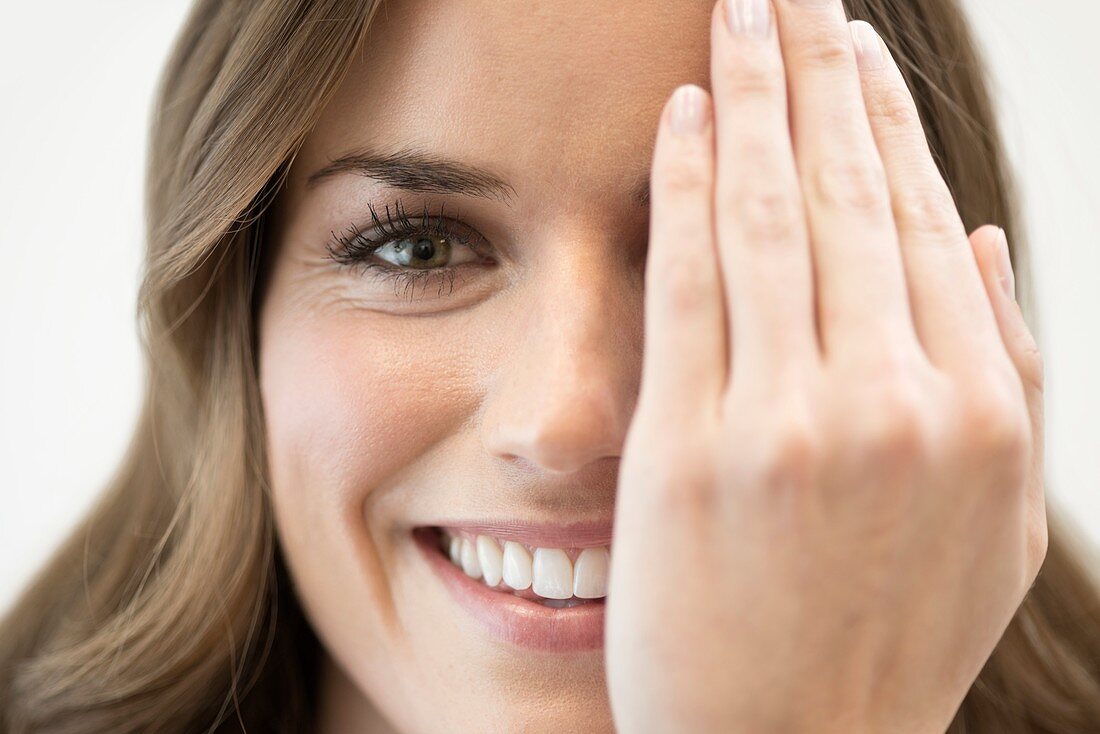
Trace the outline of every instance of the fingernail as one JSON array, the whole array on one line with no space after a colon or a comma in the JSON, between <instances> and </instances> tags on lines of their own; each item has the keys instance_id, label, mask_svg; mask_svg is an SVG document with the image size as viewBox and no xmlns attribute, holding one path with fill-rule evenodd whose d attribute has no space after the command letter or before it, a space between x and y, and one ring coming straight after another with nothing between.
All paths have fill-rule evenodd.
<instances>
[{"instance_id":1,"label":"fingernail","mask_svg":"<svg viewBox=\"0 0 1100 734\"><path fill-rule=\"evenodd\" d=\"M1006 231L1002 227L998 233L996 242L997 254L997 264L999 272L999 280L1004 291L1010 299L1015 300L1015 283L1014 274L1011 263L1007 238Z\"/></svg>"},{"instance_id":2,"label":"fingernail","mask_svg":"<svg viewBox=\"0 0 1100 734\"><path fill-rule=\"evenodd\" d=\"M673 95L670 114L670 125L673 132L682 135L693 135L701 133L705 126L707 118L703 90L694 84L685 84L677 88Z\"/></svg>"},{"instance_id":3,"label":"fingernail","mask_svg":"<svg viewBox=\"0 0 1100 734\"><path fill-rule=\"evenodd\" d=\"M884 58L881 41L877 33L871 25L864 21L858 20L852 22L850 26L857 57L859 68L863 70L872 70L880 68L883 64Z\"/></svg>"},{"instance_id":4,"label":"fingernail","mask_svg":"<svg viewBox=\"0 0 1100 734\"><path fill-rule=\"evenodd\" d=\"M767 37L770 31L771 15L770 0L726 0L725 11L726 18L729 29L732 33L760 37Z\"/></svg>"}]
</instances>

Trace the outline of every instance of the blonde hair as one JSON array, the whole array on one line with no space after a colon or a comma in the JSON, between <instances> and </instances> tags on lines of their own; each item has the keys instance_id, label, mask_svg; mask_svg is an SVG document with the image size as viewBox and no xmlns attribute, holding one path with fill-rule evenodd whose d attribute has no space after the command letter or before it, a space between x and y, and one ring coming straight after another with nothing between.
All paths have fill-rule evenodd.
<instances>
[{"instance_id":1,"label":"blonde hair","mask_svg":"<svg viewBox=\"0 0 1100 734\"><path fill-rule=\"evenodd\" d=\"M268 496L263 418L256 379L255 310L264 286L263 217L299 147L364 42L377 0L199 0L185 23L161 80L154 116L147 179L148 251L138 305L147 369L145 400L130 446L98 505L78 526L0 624L0 727L9 732L83 732L304 731L312 724L319 646L294 597L275 539ZM1100 732L1100 591L1051 507L1048 556L1037 581L957 713L949 733ZM956 0L849 0L850 16L870 21L890 44L916 94L933 149L969 230L990 221L1006 227L1024 303L1030 303L1023 239L979 57Z\"/></svg>"}]
</instances>

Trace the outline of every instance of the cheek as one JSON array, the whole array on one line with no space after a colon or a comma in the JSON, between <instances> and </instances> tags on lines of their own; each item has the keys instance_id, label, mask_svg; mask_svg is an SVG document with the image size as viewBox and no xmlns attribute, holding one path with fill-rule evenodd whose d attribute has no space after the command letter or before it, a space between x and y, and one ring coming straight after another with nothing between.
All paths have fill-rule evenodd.
<instances>
[{"instance_id":1,"label":"cheek","mask_svg":"<svg viewBox=\"0 0 1100 734\"><path fill-rule=\"evenodd\" d=\"M405 320L349 313L288 317L285 312L265 321L260 356L260 385L266 423L269 470L277 531L298 592L315 628L337 645L378 644L378 637L394 620L395 530L406 530L400 513L406 502L381 502L386 495L404 496L407 490L400 478L437 443L458 431L470 404L454 390L453 357L438 350L439 336L427 326L411 328ZM374 616L373 624L360 624L366 616Z\"/></svg>"},{"instance_id":2,"label":"cheek","mask_svg":"<svg viewBox=\"0 0 1100 734\"><path fill-rule=\"evenodd\" d=\"M261 357L261 385L268 435L269 456L276 493L300 495L293 499L306 505L350 508L361 503L373 489L424 451L445 428L447 410L439 410L439 392L430 386L440 378L427 341L409 332L379 327L381 321L345 317L300 319L268 327Z\"/></svg>"},{"instance_id":3,"label":"cheek","mask_svg":"<svg viewBox=\"0 0 1100 734\"><path fill-rule=\"evenodd\" d=\"M491 328L455 326L458 319L404 319L316 305L299 307L291 298L277 297L261 318L259 380L267 434L267 456L276 529L297 598L324 648L372 699L423 705L426 690L452 710L463 710L465 700L448 701L453 684L434 668L422 669L413 661L457 647L461 629L439 621L442 615L423 594L424 578L408 530L444 505L431 480L441 469L461 462L451 441L469 431L467 422L480 403L480 381L492 359L483 342L455 336L458 328L494 334ZM420 655L409 655L410 648L420 648Z\"/></svg>"}]
</instances>

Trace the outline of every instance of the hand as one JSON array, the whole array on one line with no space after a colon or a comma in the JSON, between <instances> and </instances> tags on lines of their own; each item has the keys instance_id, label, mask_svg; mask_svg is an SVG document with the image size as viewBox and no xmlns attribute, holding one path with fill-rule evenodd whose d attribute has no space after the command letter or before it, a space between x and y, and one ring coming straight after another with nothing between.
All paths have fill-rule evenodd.
<instances>
[{"instance_id":1,"label":"hand","mask_svg":"<svg viewBox=\"0 0 1100 734\"><path fill-rule=\"evenodd\" d=\"M670 111L691 109L674 96L662 114L652 166L642 385L621 461L606 628L607 668L612 709L620 732L943 732L1038 574L1047 544L1042 467L1042 360L998 269L1000 229L986 226L969 238L931 155L911 96L895 62L869 25L847 23L840 0L777 0L764 31L752 32L750 14L739 14L732 32L720 2L711 23L713 99L696 87L703 114L674 132Z\"/></svg>"}]
</instances>

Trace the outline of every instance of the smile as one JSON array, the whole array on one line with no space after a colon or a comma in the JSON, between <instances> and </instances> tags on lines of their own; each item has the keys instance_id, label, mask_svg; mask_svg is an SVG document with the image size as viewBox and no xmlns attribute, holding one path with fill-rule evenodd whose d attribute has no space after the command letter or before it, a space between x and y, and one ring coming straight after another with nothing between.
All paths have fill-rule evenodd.
<instances>
[{"instance_id":1,"label":"smile","mask_svg":"<svg viewBox=\"0 0 1100 734\"><path fill-rule=\"evenodd\" d=\"M565 652L602 648L605 604L610 563L610 525L538 526L464 524L415 528L413 536L436 576L441 580L455 601L498 640L534 649Z\"/></svg>"}]
</instances>

